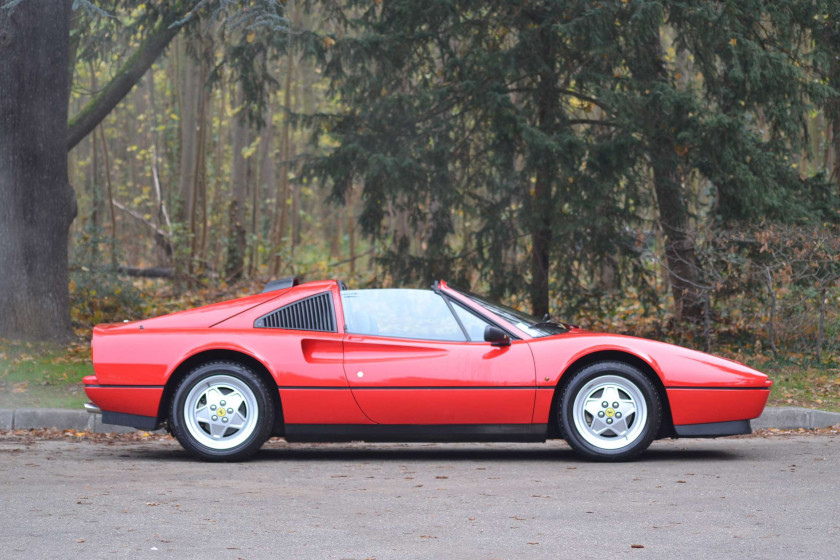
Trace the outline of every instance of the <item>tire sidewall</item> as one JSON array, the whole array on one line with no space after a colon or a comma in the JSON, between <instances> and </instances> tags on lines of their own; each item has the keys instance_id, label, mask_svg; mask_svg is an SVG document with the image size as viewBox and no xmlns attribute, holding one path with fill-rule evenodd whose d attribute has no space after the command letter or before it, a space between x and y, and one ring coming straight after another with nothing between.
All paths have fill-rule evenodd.
<instances>
[{"instance_id":1,"label":"tire sidewall","mask_svg":"<svg viewBox=\"0 0 840 560\"><path fill-rule=\"evenodd\" d=\"M212 461L234 461L244 459L254 454L268 438L274 422L273 413L274 407L263 382L249 367L233 362L213 362L199 366L193 370L179 383L171 402L169 418L172 432L184 449L193 455L202 459ZM188 395L195 386L208 378L221 375L233 377L246 384L254 395L258 408L256 425L248 438L236 446L225 450L213 449L202 444L189 431L185 417L185 406Z\"/></svg>"},{"instance_id":2,"label":"tire sidewall","mask_svg":"<svg viewBox=\"0 0 840 560\"><path fill-rule=\"evenodd\" d=\"M575 451L590 459L602 461L618 461L632 459L644 451L655 438L659 430L662 414L659 395L649 378L635 367L621 362L598 362L586 366L574 374L564 389L558 410L558 419L564 438ZM647 410L646 424L641 433L632 443L625 447L613 450L600 448L587 441L577 430L574 419L574 403L579 393L590 381L603 376L618 376L634 384L643 396Z\"/></svg>"}]
</instances>

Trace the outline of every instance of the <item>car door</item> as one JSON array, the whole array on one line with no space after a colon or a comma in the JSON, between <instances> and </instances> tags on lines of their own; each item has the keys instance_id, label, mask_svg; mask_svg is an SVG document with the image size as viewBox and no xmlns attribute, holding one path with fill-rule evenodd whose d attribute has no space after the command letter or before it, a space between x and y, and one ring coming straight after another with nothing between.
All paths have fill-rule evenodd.
<instances>
[{"instance_id":1,"label":"car door","mask_svg":"<svg viewBox=\"0 0 840 560\"><path fill-rule=\"evenodd\" d=\"M484 320L454 302L447 302L440 294L425 290L346 290L340 293L346 326L344 344L344 370L355 399L362 410L372 421L382 424L529 424L532 419L535 394L535 369L532 355L526 341L515 340L508 346L496 347L483 340Z\"/></svg>"}]
</instances>

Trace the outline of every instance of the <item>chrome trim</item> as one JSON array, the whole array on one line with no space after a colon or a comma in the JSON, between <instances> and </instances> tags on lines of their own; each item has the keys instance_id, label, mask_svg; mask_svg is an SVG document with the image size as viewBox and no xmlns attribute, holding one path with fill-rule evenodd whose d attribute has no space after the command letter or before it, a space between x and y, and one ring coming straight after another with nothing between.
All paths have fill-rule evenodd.
<instances>
[{"instance_id":1,"label":"chrome trim","mask_svg":"<svg viewBox=\"0 0 840 560\"><path fill-rule=\"evenodd\" d=\"M85 403L84 406L85 410L89 413L94 414L101 414L102 411L101 411L100 407L92 403Z\"/></svg>"}]
</instances>

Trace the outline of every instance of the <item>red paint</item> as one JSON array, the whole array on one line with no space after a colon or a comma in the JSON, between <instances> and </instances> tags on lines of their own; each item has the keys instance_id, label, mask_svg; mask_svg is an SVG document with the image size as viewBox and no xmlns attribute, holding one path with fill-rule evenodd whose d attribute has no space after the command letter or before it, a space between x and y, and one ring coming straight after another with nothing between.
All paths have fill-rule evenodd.
<instances>
[{"instance_id":1,"label":"red paint","mask_svg":"<svg viewBox=\"0 0 840 560\"><path fill-rule=\"evenodd\" d=\"M425 341L348 335L344 344L344 370L357 402L365 414L375 422L386 424L443 424L530 423L533 411L535 380L533 362L528 344L522 340L503 348L492 347L489 343L468 343ZM392 390L384 390L389 387L399 388ZM405 390L416 387L422 390Z\"/></svg>"},{"instance_id":2,"label":"red paint","mask_svg":"<svg viewBox=\"0 0 840 560\"><path fill-rule=\"evenodd\" d=\"M287 423L304 424L374 424L371 420L364 415L357 405L349 388L339 389L296 389L282 388L280 392L284 418Z\"/></svg>"},{"instance_id":3,"label":"red paint","mask_svg":"<svg viewBox=\"0 0 840 560\"><path fill-rule=\"evenodd\" d=\"M675 425L721 422L757 418L762 412L770 393L769 389L736 389L724 390L668 389L667 392Z\"/></svg>"},{"instance_id":4,"label":"red paint","mask_svg":"<svg viewBox=\"0 0 840 560\"><path fill-rule=\"evenodd\" d=\"M133 323L96 326L92 343L95 376L85 377L86 393L103 410L153 417L169 406L159 400L181 363L204 352L222 350L250 356L264 366L279 387L284 420L289 423L318 424L363 424L372 422L390 424L471 424L550 423L554 389L579 360L603 351L602 359L634 359L659 380L666 389L675 424L689 424L749 419L760 415L772 384L765 375L740 363L652 340L573 329L567 333L536 339L441 283L439 289L520 337L507 347L494 347L484 342L443 342L345 334L343 310L337 281L319 281ZM338 333L253 328L254 320L293 301L324 292L332 293Z\"/></svg>"},{"instance_id":5,"label":"red paint","mask_svg":"<svg viewBox=\"0 0 840 560\"><path fill-rule=\"evenodd\" d=\"M103 410L145 416L157 416L163 391L163 387L151 388L139 388L107 387L86 385L85 391L89 398ZM85 377L85 384L89 383L90 377Z\"/></svg>"},{"instance_id":6,"label":"red paint","mask_svg":"<svg viewBox=\"0 0 840 560\"><path fill-rule=\"evenodd\" d=\"M360 390L352 391L357 401L368 417L379 424L530 424L534 400L534 391L517 389L382 389L380 390Z\"/></svg>"}]
</instances>

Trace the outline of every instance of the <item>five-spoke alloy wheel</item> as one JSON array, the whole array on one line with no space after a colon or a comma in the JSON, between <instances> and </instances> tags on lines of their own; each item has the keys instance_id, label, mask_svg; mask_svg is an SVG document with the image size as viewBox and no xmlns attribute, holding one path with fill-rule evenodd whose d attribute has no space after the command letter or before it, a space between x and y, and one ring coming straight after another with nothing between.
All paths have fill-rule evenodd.
<instances>
[{"instance_id":1,"label":"five-spoke alloy wheel","mask_svg":"<svg viewBox=\"0 0 840 560\"><path fill-rule=\"evenodd\" d=\"M211 362L198 367L189 373L179 384L172 400L169 418L172 432L187 451L205 460L243 460L256 452L270 435L274 420L274 404L261 378L246 366L233 362Z\"/></svg>"},{"instance_id":2,"label":"five-spoke alloy wheel","mask_svg":"<svg viewBox=\"0 0 840 560\"><path fill-rule=\"evenodd\" d=\"M648 447L659 431L662 413L659 395L649 378L636 368L624 362L598 362L589 365L576 372L565 387L558 408L559 422L566 440L577 451L590 459L616 461L634 458Z\"/></svg>"}]
</instances>

